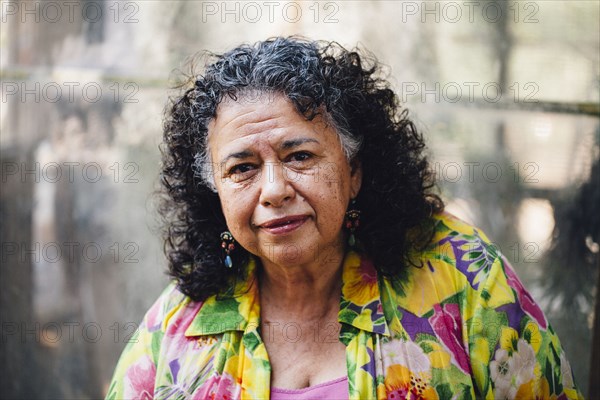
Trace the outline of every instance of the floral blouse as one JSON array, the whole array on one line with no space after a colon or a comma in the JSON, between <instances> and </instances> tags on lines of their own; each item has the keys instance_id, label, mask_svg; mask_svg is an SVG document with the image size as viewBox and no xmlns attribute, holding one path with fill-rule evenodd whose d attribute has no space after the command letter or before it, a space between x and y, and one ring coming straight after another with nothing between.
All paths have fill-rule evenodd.
<instances>
[{"instance_id":1,"label":"floral blouse","mask_svg":"<svg viewBox=\"0 0 600 400\"><path fill-rule=\"evenodd\" d=\"M539 307L522 285L512 268L482 232L445 213L436 216L436 233L431 245L419 254L422 266L409 268L408 279L400 286L378 275L370 259L348 251L343 264L343 285L338 319L342 327L338 339L346 345L347 373L350 399L577 399L582 397L575 384L571 370L558 338ZM268 355L260 334L260 310L255 260L248 263L248 279L238 283L233 296L221 298L212 297L203 302L195 302L177 290L174 284L169 285L149 311L120 358L106 399L268 399L270 395L270 365Z\"/></svg>"}]
</instances>

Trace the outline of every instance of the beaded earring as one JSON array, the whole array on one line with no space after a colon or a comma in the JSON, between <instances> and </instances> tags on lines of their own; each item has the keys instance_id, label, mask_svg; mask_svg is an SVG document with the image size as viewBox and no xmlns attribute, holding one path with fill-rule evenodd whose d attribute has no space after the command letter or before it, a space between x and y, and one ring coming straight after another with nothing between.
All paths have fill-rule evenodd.
<instances>
[{"instance_id":1,"label":"beaded earring","mask_svg":"<svg viewBox=\"0 0 600 400\"><path fill-rule=\"evenodd\" d=\"M234 239L232 235L229 231L226 231L221 233L220 237L221 241L221 245L226 255L224 262L225 266L232 269L233 263L229 253L235 249Z\"/></svg>"},{"instance_id":2,"label":"beaded earring","mask_svg":"<svg viewBox=\"0 0 600 400\"><path fill-rule=\"evenodd\" d=\"M355 200L353 199L350 205L350 209L345 214L345 227L350 231L350 235L348 240L348 244L352 247L356 244L356 240L354 234L355 230L359 227L360 219L360 211L355 206Z\"/></svg>"}]
</instances>

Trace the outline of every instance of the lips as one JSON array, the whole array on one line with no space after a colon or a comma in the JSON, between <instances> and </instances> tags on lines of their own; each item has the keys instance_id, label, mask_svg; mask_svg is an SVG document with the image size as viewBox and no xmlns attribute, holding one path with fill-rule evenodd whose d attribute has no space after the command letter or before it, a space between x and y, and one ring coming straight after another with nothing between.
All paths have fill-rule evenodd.
<instances>
[{"instance_id":1,"label":"lips","mask_svg":"<svg viewBox=\"0 0 600 400\"><path fill-rule=\"evenodd\" d=\"M258 226L264 230L272 234L282 234L291 232L297 229L304 224L304 223L308 218L308 216L302 215L296 215L270 220Z\"/></svg>"}]
</instances>

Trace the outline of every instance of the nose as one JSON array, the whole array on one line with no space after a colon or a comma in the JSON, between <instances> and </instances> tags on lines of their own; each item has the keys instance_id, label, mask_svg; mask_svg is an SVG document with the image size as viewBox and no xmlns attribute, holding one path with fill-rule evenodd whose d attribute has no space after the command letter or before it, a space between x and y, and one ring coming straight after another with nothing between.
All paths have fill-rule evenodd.
<instances>
[{"instance_id":1,"label":"nose","mask_svg":"<svg viewBox=\"0 0 600 400\"><path fill-rule=\"evenodd\" d=\"M265 167L266 171L262 174L261 181L261 187L260 202L263 206L280 207L295 196L295 191L288 178L281 163L266 163Z\"/></svg>"}]
</instances>

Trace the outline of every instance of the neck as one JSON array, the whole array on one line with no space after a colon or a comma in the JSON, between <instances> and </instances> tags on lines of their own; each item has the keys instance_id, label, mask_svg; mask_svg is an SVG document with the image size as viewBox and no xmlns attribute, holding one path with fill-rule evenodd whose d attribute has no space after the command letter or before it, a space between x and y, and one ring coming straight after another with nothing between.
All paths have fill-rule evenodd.
<instances>
[{"instance_id":1,"label":"neck","mask_svg":"<svg viewBox=\"0 0 600 400\"><path fill-rule=\"evenodd\" d=\"M260 282L261 309L266 312L274 318L297 318L306 321L327 318L338 311L342 284L342 269L344 257L344 246L337 246L329 251L321 252L318 258L309 263L290 266L275 264L267 260L262 260L262 268Z\"/></svg>"}]
</instances>

